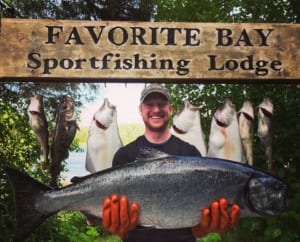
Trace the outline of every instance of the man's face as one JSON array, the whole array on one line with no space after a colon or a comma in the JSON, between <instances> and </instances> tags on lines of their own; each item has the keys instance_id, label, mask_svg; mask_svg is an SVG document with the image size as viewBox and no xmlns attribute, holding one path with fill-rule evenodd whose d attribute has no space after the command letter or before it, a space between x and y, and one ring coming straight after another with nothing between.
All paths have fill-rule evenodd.
<instances>
[{"instance_id":1,"label":"man's face","mask_svg":"<svg viewBox=\"0 0 300 242\"><path fill-rule=\"evenodd\" d=\"M152 93L147 96L143 103L139 107L141 115L146 127L147 128L152 131L158 132L162 131L169 126L168 125L168 124L172 114L173 108L172 106L166 99L162 94L156 93Z\"/></svg>"}]
</instances>

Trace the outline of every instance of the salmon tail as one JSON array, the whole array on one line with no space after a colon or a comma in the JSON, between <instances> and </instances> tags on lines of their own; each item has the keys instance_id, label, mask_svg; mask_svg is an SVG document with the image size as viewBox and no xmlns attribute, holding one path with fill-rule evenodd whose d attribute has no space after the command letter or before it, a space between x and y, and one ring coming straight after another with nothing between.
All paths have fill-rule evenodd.
<instances>
[{"instance_id":1,"label":"salmon tail","mask_svg":"<svg viewBox=\"0 0 300 242\"><path fill-rule=\"evenodd\" d=\"M28 237L32 231L36 228L48 217L53 214L44 214L38 211L35 206L37 196L46 191L52 190L52 188L45 185L33 179L21 172L15 169L11 168L6 168L6 174L7 174L14 191L15 208L16 218L16 222L14 230L14 236L13 241L16 242L24 241Z\"/></svg>"}]
</instances>

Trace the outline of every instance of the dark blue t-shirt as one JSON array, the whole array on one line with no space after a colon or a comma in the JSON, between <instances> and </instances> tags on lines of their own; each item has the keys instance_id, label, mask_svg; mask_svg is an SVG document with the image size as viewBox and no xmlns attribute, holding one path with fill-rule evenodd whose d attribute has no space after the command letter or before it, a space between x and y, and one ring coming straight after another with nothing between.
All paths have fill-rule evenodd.
<instances>
[{"instance_id":1,"label":"dark blue t-shirt","mask_svg":"<svg viewBox=\"0 0 300 242\"><path fill-rule=\"evenodd\" d=\"M123 165L127 163L134 162L136 158L139 154L140 149L144 147L156 149L171 155L199 156L201 156L200 152L196 148L196 147L180 139L173 135L165 142L158 144L152 143L147 140L144 136L140 136L134 141L125 146L120 148L116 153L113 160L113 166ZM160 229L148 228L140 226L137 226L137 228L129 233L129 237L123 240L125 242L195 242L196 240L192 234L191 228L173 229Z\"/></svg>"}]
</instances>

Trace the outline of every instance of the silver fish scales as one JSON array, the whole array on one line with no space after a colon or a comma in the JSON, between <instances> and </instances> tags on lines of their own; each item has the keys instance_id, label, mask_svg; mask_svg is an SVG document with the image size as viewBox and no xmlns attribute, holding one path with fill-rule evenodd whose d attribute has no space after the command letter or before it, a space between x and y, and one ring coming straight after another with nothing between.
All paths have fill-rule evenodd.
<instances>
[{"instance_id":1,"label":"silver fish scales","mask_svg":"<svg viewBox=\"0 0 300 242\"><path fill-rule=\"evenodd\" d=\"M208 207L213 200L225 197L230 203L237 203L241 208L241 217L277 215L286 210L287 188L283 181L273 176L243 164L215 158L203 157L170 156L157 150L149 149L143 149L142 154L136 161L127 165L108 169L82 178L76 183L60 189L52 189L41 184L26 176L11 169L7 170L17 198L16 205L18 210L17 215L17 224L24 224L24 220L28 225L24 226L17 226L15 237L17 242L27 237L39 224L42 220L61 210L74 210L81 211L91 223L100 223L102 214L102 203L105 198L113 194L126 195L130 202L135 201L140 205L140 214L138 224L158 228L178 228L191 227L200 222L202 208ZM32 208L28 209L30 203L28 199L26 209L22 211L23 196L30 196L32 201Z\"/></svg>"}]
</instances>

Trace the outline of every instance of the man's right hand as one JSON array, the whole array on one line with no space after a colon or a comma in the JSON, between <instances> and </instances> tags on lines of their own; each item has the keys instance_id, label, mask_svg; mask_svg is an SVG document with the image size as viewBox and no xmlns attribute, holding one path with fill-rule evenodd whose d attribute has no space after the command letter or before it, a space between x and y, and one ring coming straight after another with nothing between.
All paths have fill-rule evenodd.
<instances>
[{"instance_id":1,"label":"man's right hand","mask_svg":"<svg viewBox=\"0 0 300 242\"><path fill-rule=\"evenodd\" d=\"M129 231L135 229L137 222L139 214L139 207L137 203L132 203L129 205L127 197L122 195L119 199L119 195L112 195L111 197L107 197L104 201L103 205L102 218L102 222L104 229L112 233L117 235L122 238L125 238L128 234Z\"/></svg>"}]
</instances>

